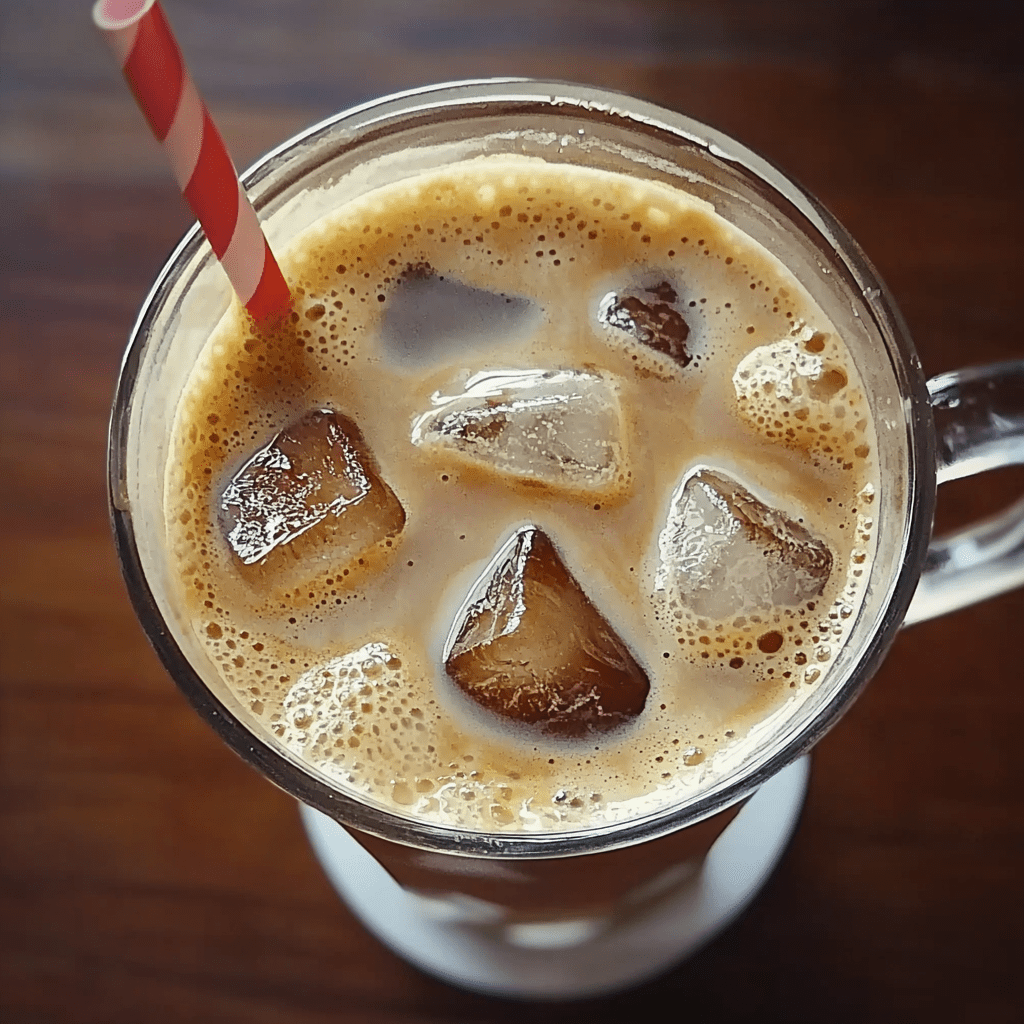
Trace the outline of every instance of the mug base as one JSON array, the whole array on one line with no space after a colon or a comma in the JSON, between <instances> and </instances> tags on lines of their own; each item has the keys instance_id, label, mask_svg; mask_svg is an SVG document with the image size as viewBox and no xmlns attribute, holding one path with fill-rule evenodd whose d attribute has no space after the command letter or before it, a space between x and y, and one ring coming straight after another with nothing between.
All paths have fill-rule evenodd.
<instances>
[{"instance_id":1,"label":"mug base","mask_svg":"<svg viewBox=\"0 0 1024 1024\"><path fill-rule=\"evenodd\" d=\"M313 809L300 804L301 819L313 849L333 886L366 928L389 948L416 967L452 985L489 995L525 999L570 999L597 996L634 986L667 970L716 936L752 901L778 863L794 831L806 794L811 759L805 755L771 778L747 802L712 847L697 877L642 915L628 919L572 944L532 946L509 942L502 930L436 919L424 911L422 898L405 891L336 821Z\"/></svg>"}]
</instances>

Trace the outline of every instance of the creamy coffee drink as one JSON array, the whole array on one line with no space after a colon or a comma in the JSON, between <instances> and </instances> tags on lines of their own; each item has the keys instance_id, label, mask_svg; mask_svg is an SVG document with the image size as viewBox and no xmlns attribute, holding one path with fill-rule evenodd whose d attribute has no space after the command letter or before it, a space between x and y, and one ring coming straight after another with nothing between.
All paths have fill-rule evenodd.
<instances>
[{"instance_id":1,"label":"creamy coffee drink","mask_svg":"<svg viewBox=\"0 0 1024 1024\"><path fill-rule=\"evenodd\" d=\"M857 365L835 328L783 263L700 200L667 185L528 157L505 155L466 160L371 191L324 217L279 255L296 304L292 320L274 331L256 330L239 306L229 310L201 353L177 412L165 484L169 548L195 634L259 731L332 786L400 815L487 832L567 830L637 817L690 798L715 783L734 746L821 687L857 615L874 547L873 508L879 484L875 434Z\"/></svg>"}]
</instances>

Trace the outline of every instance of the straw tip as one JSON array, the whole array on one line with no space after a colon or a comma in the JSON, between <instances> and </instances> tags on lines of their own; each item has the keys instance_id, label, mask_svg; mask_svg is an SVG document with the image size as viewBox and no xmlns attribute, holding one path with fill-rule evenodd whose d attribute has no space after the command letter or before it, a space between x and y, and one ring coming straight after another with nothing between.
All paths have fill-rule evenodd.
<instances>
[{"instance_id":1,"label":"straw tip","mask_svg":"<svg viewBox=\"0 0 1024 1024\"><path fill-rule=\"evenodd\" d=\"M92 11L94 23L101 29L108 31L116 31L128 28L137 23L155 4L157 0L96 0Z\"/></svg>"},{"instance_id":2,"label":"straw tip","mask_svg":"<svg viewBox=\"0 0 1024 1024\"><path fill-rule=\"evenodd\" d=\"M245 305L247 312L261 328L270 330L281 327L294 317L294 306L290 292L281 277L279 286L276 281L273 286L258 289L256 294ZM280 276L278 270L274 276Z\"/></svg>"}]
</instances>

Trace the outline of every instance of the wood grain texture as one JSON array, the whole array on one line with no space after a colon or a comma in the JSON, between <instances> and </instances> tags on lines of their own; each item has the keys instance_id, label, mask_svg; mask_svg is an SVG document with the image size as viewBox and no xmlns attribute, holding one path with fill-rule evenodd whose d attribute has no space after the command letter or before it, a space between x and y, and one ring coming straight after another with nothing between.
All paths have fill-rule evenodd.
<instances>
[{"instance_id":1,"label":"wood grain texture","mask_svg":"<svg viewBox=\"0 0 1024 1024\"><path fill-rule=\"evenodd\" d=\"M454 990L419 974L368 937L332 893L301 834L294 804L235 758L186 705L149 650L125 597L107 530L104 489L105 423L124 341L151 281L190 218L81 1L8 0L0 10L0 536L0 1020L7 1022L398 1022L633 1019L672 1006L688 1019L859 1022L927 1019L998 1022L1020 1019L1024 845L1024 689L1017 640L1024 611L1021 591L904 633L862 699L817 749L808 804L795 842L761 898L725 935L665 977L621 997L531 1009ZM817 194L857 237L895 294L929 373L1023 355L1024 103L1022 7L1009 2L588 2L261 2L164 0L190 65L239 167L313 120L367 97L431 81L508 73L569 79L625 90L709 121L759 150ZM1024 473L1007 472L943 490L940 526L996 508L1024 489Z\"/></svg>"}]
</instances>

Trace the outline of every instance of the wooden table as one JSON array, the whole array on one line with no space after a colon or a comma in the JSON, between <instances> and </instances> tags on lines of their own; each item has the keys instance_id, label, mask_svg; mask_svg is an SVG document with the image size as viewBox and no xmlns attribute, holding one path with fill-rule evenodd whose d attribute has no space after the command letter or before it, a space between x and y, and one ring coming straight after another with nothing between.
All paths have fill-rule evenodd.
<instances>
[{"instance_id":1,"label":"wooden table","mask_svg":"<svg viewBox=\"0 0 1024 1024\"><path fill-rule=\"evenodd\" d=\"M191 219L81 2L9 0L0 12L0 242L2 249L2 690L0 694L0 1019L6 1022L249 1022L505 1020L630 1019L664 1008L686 1019L789 1021L1016 1021L1023 1000L1024 678L1015 648L1024 618L1024 591L904 632L870 689L816 752L810 798L796 840L762 896L743 918L689 962L631 994L565 1007L523 1007L450 989L410 968L365 934L332 893L299 828L295 804L239 761L187 707L149 649L128 605L108 535L104 469L106 419L122 347L150 281ZM1024 91L1020 5L1010 2L551 2L226 2L195 4L165 0L187 56L239 166L318 117L377 94L435 80L514 74L581 80L638 94L721 127L763 152L821 197L857 237L897 296L929 373L1024 355ZM1024 489L1024 475L1010 471L943 490L940 526L992 510Z\"/></svg>"}]
</instances>

